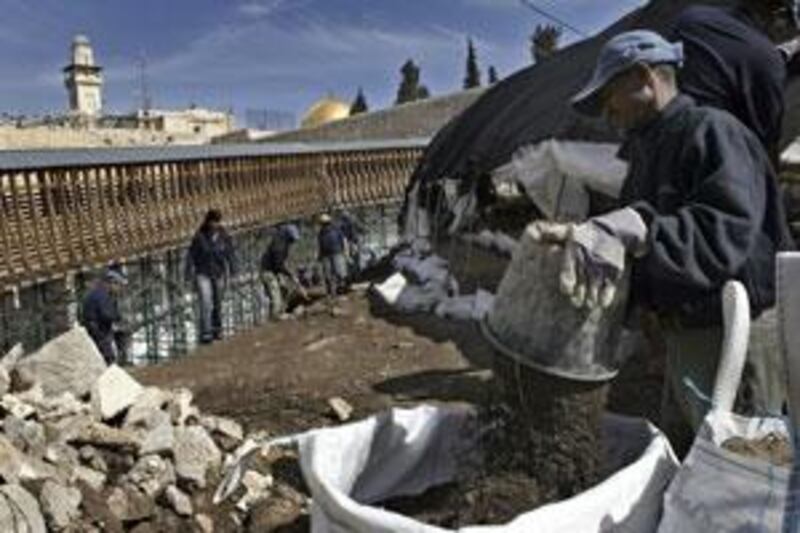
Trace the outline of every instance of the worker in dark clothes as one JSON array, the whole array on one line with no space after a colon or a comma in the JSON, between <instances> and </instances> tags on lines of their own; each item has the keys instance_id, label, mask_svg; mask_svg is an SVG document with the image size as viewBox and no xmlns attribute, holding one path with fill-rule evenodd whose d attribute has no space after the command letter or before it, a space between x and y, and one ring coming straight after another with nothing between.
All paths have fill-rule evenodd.
<instances>
[{"instance_id":1,"label":"worker in dark clothes","mask_svg":"<svg viewBox=\"0 0 800 533\"><path fill-rule=\"evenodd\" d=\"M318 258L322 265L324 278L328 295L333 296L346 292L348 274L346 257L348 253L347 240L339 227L332 222L332 218L327 214L322 214L319 220L321 225L318 235Z\"/></svg>"},{"instance_id":2,"label":"worker in dark clothes","mask_svg":"<svg viewBox=\"0 0 800 533\"><path fill-rule=\"evenodd\" d=\"M336 217L334 222L339 228L346 240L348 245L348 251L347 258L349 267L348 271L351 278L357 275L360 268L360 236L363 232L363 229L355 218L346 211L342 210L336 213Z\"/></svg>"},{"instance_id":3,"label":"worker in dark clothes","mask_svg":"<svg viewBox=\"0 0 800 533\"><path fill-rule=\"evenodd\" d=\"M120 361L122 355L116 341L115 326L119 325L122 321L118 303L118 296L127 284L127 279L119 269L109 267L96 282L93 288L87 293L82 302L80 321L94 342L107 364L112 364Z\"/></svg>"},{"instance_id":4,"label":"worker in dark clothes","mask_svg":"<svg viewBox=\"0 0 800 533\"><path fill-rule=\"evenodd\" d=\"M672 39L683 43L686 63L679 74L679 85L681 92L693 97L698 104L712 106L730 112L753 131L761 141L776 167L779 159L782 122L785 107L784 92L787 76L787 62L796 56L797 43L781 48L787 52L782 53L773 41L779 42L797 33L797 0L744 0L734 7L692 6L682 12L675 21L670 35Z\"/></svg>"},{"instance_id":5,"label":"worker in dark clothes","mask_svg":"<svg viewBox=\"0 0 800 533\"><path fill-rule=\"evenodd\" d=\"M295 224L287 224L279 227L276 232L261 259L261 276L263 285L269 301L270 317L275 318L283 317L286 310L286 301L283 292L290 283L304 299L308 298L305 290L287 264L291 246L300 239L300 230Z\"/></svg>"},{"instance_id":6,"label":"worker in dark clothes","mask_svg":"<svg viewBox=\"0 0 800 533\"><path fill-rule=\"evenodd\" d=\"M775 303L774 275L775 253L792 247L772 166L758 138L729 112L696 105L690 97L678 93L675 77L683 58L681 44L672 44L651 31L634 31L616 36L603 47L591 82L572 100L577 111L593 116L603 116L627 138L620 154L630 164L621 199L624 207L576 225L538 223L533 230L542 241L561 241L566 245L560 285L576 306L601 307L612 303L615 290L629 262L632 269L630 304L640 312L652 314L658 322L667 352L666 395L661 423L677 450L685 451L708 409L722 340L721 288L728 280L740 280L748 291L754 318Z\"/></svg>"},{"instance_id":7,"label":"worker in dark clothes","mask_svg":"<svg viewBox=\"0 0 800 533\"><path fill-rule=\"evenodd\" d=\"M207 212L200 227L193 237L188 253L186 268L187 279L193 279L199 302L199 339L201 343L208 343L222 338L222 304L227 283L236 270L236 259L232 240L222 226L222 215L219 210L213 209Z\"/></svg>"}]
</instances>

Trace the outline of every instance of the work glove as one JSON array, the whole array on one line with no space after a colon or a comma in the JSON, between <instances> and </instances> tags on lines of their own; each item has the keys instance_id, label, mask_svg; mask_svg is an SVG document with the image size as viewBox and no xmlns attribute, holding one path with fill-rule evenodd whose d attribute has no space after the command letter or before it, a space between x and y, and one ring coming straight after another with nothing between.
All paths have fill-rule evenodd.
<instances>
[{"instance_id":1,"label":"work glove","mask_svg":"<svg viewBox=\"0 0 800 533\"><path fill-rule=\"evenodd\" d=\"M624 208L589 220L581 224L564 224L541 222L534 224L530 230L531 236L538 242L564 245L564 254L559 283L561 291L568 296L575 307L608 308L613 304L618 286L625 270L626 254L638 256L645 254L647 227L636 211L631 208Z\"/></svg>"}]
</instances>

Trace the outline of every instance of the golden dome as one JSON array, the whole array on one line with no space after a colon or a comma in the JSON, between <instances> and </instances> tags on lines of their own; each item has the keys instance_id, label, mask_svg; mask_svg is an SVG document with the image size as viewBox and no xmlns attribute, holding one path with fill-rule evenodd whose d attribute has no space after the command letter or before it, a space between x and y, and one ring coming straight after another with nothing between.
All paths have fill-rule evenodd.
<instances>
[{"instance_id":1,"label":"golden dome","mask_svg":"<svg viewBox=\"0 0 800 533\"><path fill-rule=\"evenodd\" d=\"M318 101L312 105L302 118L301 123L301 128L313 128L329 122L346 118L350 115L350 105L343 101L331 97L327 97Z\"/></svg>"}]
</instances>

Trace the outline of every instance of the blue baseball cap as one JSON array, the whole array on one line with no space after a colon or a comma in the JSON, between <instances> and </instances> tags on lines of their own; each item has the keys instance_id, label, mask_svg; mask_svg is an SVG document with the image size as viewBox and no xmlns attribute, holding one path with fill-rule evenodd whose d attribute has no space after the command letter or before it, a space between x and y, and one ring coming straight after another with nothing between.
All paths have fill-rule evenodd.
<instances>
[{"instance_id":1,"label":"blue baseball cap","mask_svg":"<svg viewBox=\"0 0 800 533\"><path fill-rule=\"evenodd\" d=\"M614 37L604 45L599 55L592 77L586 86L577 94L573 97L571 103L578 112L590 116L599 116L602 112L600 97L603 88L615 77L637 64L674 64L681 67L684 58L682 42L671 43L655 32L646 30L637 30L620 34Z\"/></svg>"}]
</instances>

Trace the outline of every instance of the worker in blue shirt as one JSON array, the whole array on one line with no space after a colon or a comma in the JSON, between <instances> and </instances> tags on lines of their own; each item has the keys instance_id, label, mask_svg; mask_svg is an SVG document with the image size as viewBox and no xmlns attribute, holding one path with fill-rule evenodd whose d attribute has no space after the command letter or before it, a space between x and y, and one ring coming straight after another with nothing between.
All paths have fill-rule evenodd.
<instances>
[{"instance_id":1,"label":"worker in blue shirt","mask_svg":"<svg viewBox=\"0 0 800 533\"><path fill-rule=\"evenodd\" d=\"M288 265L288 260L291 247L300 239L300 231L296 224L285 224L278 227L267 249L261 258L261 277L269 302L270 318L281 318L286 311L286 300L283 293L290 283L303 299L308 299L305 289L300 283L297 277L290 269Z\"/></svg>"},{"instance_id":2,"label":"worker in blue shirt","mask_svg":"<svg viewBox=\"0 0 800 533\"><path fill-rule=\"evenodd\" d=\"M201 225L191 241L186 264L186 278L193 280L198 295L199 307L199 339L201 343L208 343L222 338L222 304L227 283L236 271L236 258L232 240L222 225L222 213L216 209L212 209L207 212Z\"/></svg>"},{"instance_id":3,"label":"worker in blue shirt","mask_svg":"<svg viewBox=\"0 0 800 533\"><path fill-rule=\"evenodd\" d=\"M318 258L322 265L324 278L328 295L333 296L343 293L347 290L348 269L347 264L348 247L347 240L338 225L334 224L330 215L325 213L319 216L320 227L318 235Z\"/></svg>"},{"instance_id":4,"label":"worker in blue shirt","mask_svg":"<svg viewBox=\"0 0 800 533\"><path fill-rule=\"evenodd\" d=\"M122 354L115 337L115 327L123 321L119 310L118 299L119 295L127 284L127 279L118 268L108 267L83 299L81 307L80 321L94 342L107 364L112 364L120 361Z\"/></svg>"}]
</instances>

